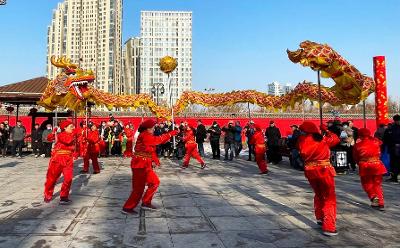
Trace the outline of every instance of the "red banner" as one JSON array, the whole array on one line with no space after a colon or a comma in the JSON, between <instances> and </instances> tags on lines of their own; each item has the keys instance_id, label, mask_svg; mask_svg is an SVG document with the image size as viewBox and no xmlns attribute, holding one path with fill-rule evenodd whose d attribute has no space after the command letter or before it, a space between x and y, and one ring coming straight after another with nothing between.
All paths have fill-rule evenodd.
<instances>
[{"instance_id":1,"label":"red banner","mask_svg":"<svg viewBox=\"0 0 400 248\"><path fill-rule=\"evenodd\" d=\"M386 71L385 56L377 56L373 58L374 75L375 85L375 91L376 113L376 122L377 126L380 124L386 124L389 122L388 109L387 85L386 78Z\"/></svg>"}]
</instances>

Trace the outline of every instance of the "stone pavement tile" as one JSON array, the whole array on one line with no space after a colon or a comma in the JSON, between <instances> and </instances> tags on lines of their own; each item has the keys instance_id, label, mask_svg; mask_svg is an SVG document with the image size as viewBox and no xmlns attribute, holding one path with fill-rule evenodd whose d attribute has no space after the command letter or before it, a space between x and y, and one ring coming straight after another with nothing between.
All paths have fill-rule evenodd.
<instances>
[{"instance_id":1,"label":"stone pavement tile","mask_svg":"<svg viewBox=\"0 0 400 248\"><path fill-rule=\"evenodd\" d=\"M120 233L127 228L131 230L133 232L137 233L137 232L139 228L139 219L136 217L132 216L128 216L126 220L122 219L109 220L91 219L84 220L80 225L78 230L77 231L82 234L83 233L89 233L96 232L103 233L118 234Z\"/></svg>"},{"instance_id":2,"label":"stone pavement tile","mask_svg":"<svg viewBox=\"0 0 400 248\"><path fill-rule=\"evenodd\" d=\"M255 227L255 229L280 229L282 226L273 219L270 218L270 216L251 216L247 217L244 217L245 219Z\"/></svg>"},{"instance_id":3,"label":"stone pavement tile","mask_svg":"<svg viewBox=\"0 0 400 248\"><path fill-rule=\"evenodd\" d=\"M4 220L0 220L0 235L1 236L9 234L28 234L34 231L38 226L41 221L40 219L30 219L26 220L24 219L20 220L16 219L8 219Z\"/></svg>"},{"instance_id":4,"label":"stone pavement tile","mask_svg":"<svg viewBox=\"0 0 400 248\"><path fill-rule=\"evenodd\" d=\"M234 248L232 247L249 248L275 248L278 247L271 243L270 239L268 239L267 234L263 232L256 230L247 231L243 230L244 231L223 231L218 234L223 243L225 247Z\"/></svg>"},{"instance_id":5,"label":"stone pavement tile","mask_svg":"<svg viewBox=\"0 0 400 248\"><path fill-rule=\"evenodd\" d=\"M211 232L212 230L211 226L209 224L204 218L200 217L193 217L189 218L169 218L167 219L169 228L171 233L186 233L186 234L198 232Z\"/></svg>"},{"instance_id":6,"label":"stone pavement tile","mask_svg":"<svg viewBox=\"0 0 400 248\"><path fill-rule=\"evenodd\" d=\"M42 233L43 234L61 234L66 232L67 228L71 225L72 221L72 219L45 219L40 222L40 223L35 229L32 233L38 234Z\"/></svg>"},{"instance_id":7,"label":"stone pavement tile","mask_svg":"<svg viewBox=\"0 0 400 248\"><path fill-rule=\"evenodd\" d=\"M7 235L0 233L0 247L5 248L18 247L19 245L22 241L28 235Z\"/></svg>"},{"instance_id":8,"label":"stone pavement tile","mask_svg":"<svg viewBox=\"0 0 400 248\"><path fill-rule=\"evenodd\" d=\"M192 198L195 203L196 206L203 207L214 207L229 206L229 204L226 200L219 196L198 196Z\"/></svg>"},{"instance_id":9,"label":"stone pavement tile","mask_svg":"<svg viewBox=\"0 0 400 248\"><path fill-rule=\"evenodd\" d=\"M51 247L58 248L67 248L71 244L72 238L71 236L56 236L50 235L52 236L44 235L38 235L32 234L27 237L22 241L18 247L19 248L30 248L34 247L53 248Z\"/></svg>"},{"instance_id":10,"label":"stone pavement tile","mask_svg":"<svg viewBox=\"0 0 400 248\"><path fill-rule=\"evenodd\" d=\"M124 236L123 241L123 243L124 247L151 248L169 248L176 247L178 246L174 246L171 240L171 236L168 234L150 234L146 235L140 235ZM114 246L117 247L123 247L121 246Z\"/></svg>"},{"instance_id":11,"label":"stone pavement tile","mask_svg":"<svg viewBox=\"0 0 400 248\"><path fill-rule=\"evenodd\" d=\"M195 206L194 203L194 201L188 196L171 196L167 198L163 198L163 203L164 207L174 207L178 206L185 207L191 207Z\"/></svg>"},{"instance_id":12,"label":"stone pavement tile","mask_svg":"<svg viewBox=\"0 0 400 248\"><path fill-rule=\"evenodd\" d=\"M179 248L205 248L209 247L218 248L223 248L225 247L222 242L219 238L217 234L213 233L192 233L188 234L172 234L171 236L174 247Z\"/></svg>"},{"instance_id":13,"label":"stone pavement tile","mask_svg":"<svg viewBox=\"0 0 400 248\"><path fill-rule=\"evenodd\" d=\"M126 215L122 214L121 212L121 208L117 207L97 207L97 206L89 209L87 215L87 219L101 219L105 220L122 219L126 219Z\"/></svg>"},{"instance_id":14,"label":"stone pavement tile","mask_svg":"<svg viewBox=\"0 0 400 248\"><path fill-rule=\"evenodd\" d=\"M211 217L216 217L229 216L233 217L235 216L239 217L241 215L239 211L232 206L218 206L216 207L200 207L201 210L206 216Z\"/></svg>"},{"instance_id":15,"label":"stone pavement tile","mask_svg":"<svg viewBox=\"0 0 400 248\"><path fill-rule=\"evenodd\" d=\"M170 208L165 208L165 211L168 217L200 217L203 215L197 207L168 207Z\"/></svg>"},{"instance_id":16,"label":"stone pavement tile","mask_svg":"<svg viewBox=\"0 0 400 248\"><path fill-rule=\"evenodd\" d=\"M89 232L83 231L79 231L72 239L71 244L67 247L72 248L82 248L105 247L124 247L123 244L123 235L120 233L112 233L106 232L108 233L94 232L95 231ZM57 248L59 247L54 247Z\"/></svg>"},{"instance_id":17,"label":"stone pavement tile","mask_svg":"<svg viewBox=\"0 0 400 248\"><path fill-rule=\"evenodd\" d=\"M255 228L254 226L243 217L210 217L210 219L218 231L235 230L251 230Z\"/></svg>"},{"instance_id":18,"label":"stone pavement tile","mask_svg":"<svg viewBox=\"0 0 400 248\"><path fill-rule=\"evenodd\" d=\"M258 208L261 206L252 206L241 205L237 206L231 206L233 207L238 211L241 216L250 216L259 215L263 215L263 212Z\"/></svg>"},{"instance_id":19,"label":"stone pavement tile","mask_svg":"<svg viewBox=\"0 0 400 248\"><path fill-rule=\"evenodd\" d=\"M146 232L149 233L159 233L163 234L171 232L169 231L168 220L170 219L164 218L146 218L145 221ZM138 219L136 220L135 221L137 226L139 227L139 219Z\"/></svg>"},{"instance_id":20,"label":"stone pavement tile","mask_svg":"<svg viewBox=\"0 0 400 248\"><path fill-rule=\"evenodd\" d=\"M97 207L116 207L122 209L122 207L125 201L123 199L108 197L104 197L102 196L95 201L94 205ZM127 194L127 197L126 200L129 196L129 194Z\"/></svg>"}]
</instances>

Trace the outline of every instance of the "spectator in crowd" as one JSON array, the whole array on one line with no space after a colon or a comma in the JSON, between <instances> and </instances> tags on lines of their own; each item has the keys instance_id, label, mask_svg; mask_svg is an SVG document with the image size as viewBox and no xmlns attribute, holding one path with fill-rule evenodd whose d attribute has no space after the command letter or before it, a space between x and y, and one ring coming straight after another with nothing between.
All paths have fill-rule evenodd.
<instances>
[{"instance_id":1,"label":"spectator in crowd","mask_svg":"<svg viewBox=\"0 0 400 248\"><path fill-rule=\"evenodd\" d=\"M384 140L384 136L385 130L389 127L386 124L382 123L380 124L379 125L379 126L374 135L374 137L382 141Z\"/></svg>"},{"instance_id":2,"label":"spectator in crowd","mask_svg":"<svg viewBox=\"0 0 400 248\"><path fill-rule=\"evenodd\" d=\"M133 149L133 144L134 134L134 129L130 127L134 127L130 124L129 124L125 126L124 132L126 136L126 148L124 152L124 157L132 157Z\"/></svg>"},{"instance_id":3,"label":"spectator in crowd","mask_svg":"<svg viewBox=\"0 0 400 248\"><path fill-rule=\"evenodd\" d=\"M34 128L31 132L31 144L34 156L36 158L40 156L40 153L42 149L42 131L39 124L35 124Z\"/></svg>"},{"instance_id":4,"label":"spectator in crowd","mask_svg":"<svg viewBox=\"0 0 400 248\"><path fill-rule=\"evenodd\" d=\"M235 127L234 141L235 155L236 159L238 157L242 149L242 128L240 124L240 121L236 121L235 125L234 129Z\"/></svg>"},{"instance_id":5,"label":"spectator in crowd","mask_svg":"<svg viewBox=\"0 0 400 248\"><path fill-rule=\"evenodd\" d=\"M207 131L201 120L198 120L197 124L196 133L195 131L196 138L196 142L198 146L198 149L200 156L204 157L204 147L203 143L207 136Z\"/></svg>"},{"instance_id":6,"label":"spectator in crowd","mask_svg":"<svg viewBox=\"0 0 400 248\"><path fill-rule=\"evenodd\" d=\"M292 167L298 169L302 170L303 168L303 162L300 156L300 154L297 148L297 143L298 139L301 134L301 131L300 131L298 126L296 125L291 125L292 133L288 138L288 142L287 144L291 154L290 159L290 163Z\"/></svg>"},{"instance_id":7,"label":"spectator in crowd","mask_svg":"<svg viewBox=\"0 0 400 248\"><path fill-rule=\"evenodd\" d=\"M24 140L26 136L26 130L24 126L22 125L22 121L18 120L17 123L17 124L11 131L10 136L10 140L12 143L12 155L21 158L22 156L22 149L24 146ZM18 148L18 152L17 154L17 150Z\"/></svg>"},{"instance_id":8,"label":"spectator in crowd","mask_svg":"<svg viewBox=\"0 0 400 248\"><path fill-rule=\"evenodd\" d=\"M279 141L281 138L281 134L279 128L276 127L274 121L270 121L270 125L266 130L265 135L267 139L267 148L268 146L267 155L268 161L274 164L278 164L281 160L282 162L282 157L279 153Z\"/></svg>"},{"instance_id":9,"label":"spectator in crowd","mask_svg":"<svg viewBox=\"0 0 400 248\"><path fill-rule=\"evenodd\" d=\"M8 144L9 136L9 131L6 127L4 122L0 123L0 155L3 157L7 156L6 155L7 148Z\"/></svg>"},{"instance_id":10,"label":"spectator in crowd","mask_svg":"<svg viewBox=\"0 0 400 248\"><path fill-rule=\"evenodd\" d=\"M119 122L116 120L115 119L113 126L112 132L113 138L113 145L111 151L112 155L121 156L122 154L122 143L121 145L122 140L120 138L120 134L122 133L123 129Z\"/></svg>"},{"instance_id":11,"label":"spectator in crowd","mask_svg":"<svg viewBox=\"0 0 400 248\"><path fill-rule=\"evenodd\" d=\"M176 137L176 157L179 161L180 160L185 156L186 153L185 150L185 143L183 137L184 139L185 130L185 126L183 122L181 122L179 128L179 132Z\"/></svg>"},{"instance_id":12,"label":"spectator in crowd","mask_svg":"<svg viewBox=\"0 0 400 248\"><path fill-rule=\"evenodd\" d=\"M154 128L154 132L153 135L156 136L160 136L162 133L161 125L160 123L156 123ZM162 145L157 145L156 148L156 153L158 157L160 157L162 152Z\"/></svg>"},{"instance_id":13,"label":"spectator in crowd","mask_svg":"<svg viewBox=\"0 0 400 248\"><path fill-rule=\"evenodd\" d=\"M163 144L162 145L162 155L165 157L163 158L168 158L171 156L172 150L172 136L171 139ZM168 133L171 129L172 131L172 124L171 127L170 127L168 122L165 122L160 125L161 131L161 135Z\"/></svg>"},{"instance_id":14,"label":"spectator in crowd","mask_svg":"<svg viewBox=\"0 0 400 248\"><path fill-rule=\"evenodd\" d=\"M355 171L356 167L353 157L353 155L352 150L355 144L354 131L350 126L349 122L345 122L341 125L343 125L341 134L340 139L341 137L341 144L343 148L343 150L345 150L347 154L347 161L352 171Z\"/></svg>"},{"instance_id":15,"label":"spectator in crowd","mask_svg":"<svg viewBox=\"0 0 400 248\"><path fill-rule=\"evenodd\" d=\"M392 124L390 128L386 129L385 133L384 134L384 141L385 145L387 145L389 149L390 159L390 172L391 176L389 180L387 181L398 183L398 176L400 168L400 115L395 115L393 118L394 123Z\"/></svg>"},{"instance_id":16,"label":"spectator in crowd","mask_svg":"<svg viewBox=\"0 0 400 248\"><path fill-rule=\"evenodd\" d=\"M109 120L110 122L114 122L115 120L115 119L112 113L109 113Z\"/></svg>"},{"instance_id":17,"label":"spectator in crowd","mask_svg":"<svg viewBox=\"0 0 400 248\"><path fill-rule=\"evenodd\" d=\"M235 128L233 125L233 121L232 120L228 122L228 125L224 126L222 129L223 132L224 130L224 144L225 156L224 160L228 160L232 161L234 156L234 149L235 131L236 133Z\"/></svg>"},{"instance_id":18,"label":"spectator in crowd","mask_svg":"<svg viewBox=\"0 0 400 248\"><path fill-rule=\"evenodd\" d=\"M349 125L348 124L349 128L351 128L353 132L353 137L356 142L358 138L358 130L359 130L358 128L354 126L354 124L353 120L349 120L347 121Z\"/></svg>"},{"instance_id":19,"label":"spectator in crowd","mask_svg":"<svg viewBox=\"0 0 400 248\"><path fill-rule=\"evenodd\" d=\"M110 152L109 145L110 140L109 139L110 132L111 130L109 125L104 121L102 121L99 130L99 134L102 141L103 139L104 145L104 146L102 150L101 151L101 155L106 157L109 156Z\"/></svg>"},{"instance_id":20,"label":"spectator in crowd","mask_svg":"<svg viewBox=\"0 0 400 248\"><path fill-rule=\"evenodd\" d=\"M248 161L252 161L251 155L254 154L254 145L250 144L249 140L250 141L255 132L254 125L253 127L254 123L252 120L245 126L245 134L247 138L247 141L249 153Z\"/></svg>"},{"instance_id":21,"label":"spectator in crowd","mask_svg":"<svg viewBox=\"0 0 400 248\"><path fill-rule=\"evenodd\" d=\"M208 129L208 133L210 133L210 137L209 137L212 150L213 158L214 159L220 159L220 143L221 129L217 122L215 121L214 120L212 126Z\"/></svg>"},{"instance_id":22,"label":"spectator in crowd","mask_svg":"<svg viewBox=\"0 0 400 248\"><path fill-rule=\"evenodd\" d=\"M45 130L43 130L42 135L42 153L41 157L49 157L51 156L51 152L53 141L52 139L49 139L49 136L52 132L52 126L51 124L47 124Z\"/></svg>"}]
</instances>

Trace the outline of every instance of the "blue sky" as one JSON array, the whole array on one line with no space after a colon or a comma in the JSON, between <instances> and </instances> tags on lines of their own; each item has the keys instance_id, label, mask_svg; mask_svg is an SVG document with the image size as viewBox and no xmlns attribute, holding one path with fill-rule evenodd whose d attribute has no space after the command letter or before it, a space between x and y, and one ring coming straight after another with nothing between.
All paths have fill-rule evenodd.
<instances>
[{"instance_id":1,"label":"blue sky","mask_svg":"<svg viewBox=\"0 0 400 248\"><path fill-rule=\"evenodd\" d=\"M266 83L273 81L295 84L305 79L316 82L316 73L299 65L291 63L287 58L286 49L296 50L300 42L307 39L329 44L363 73L372 76L372 56L385 55L387 62L387 75L390 95L400 96L398 86L400 79L400 1L396 0L334 0L330 1L310 0L305 1L297 0L168 0L124 0L123 41L129 38L140 34L140 10L186 10L193 11L193 88L199 90L212 87L222 91L237 89L254 89L266 91ZM46 40L47 26L50 22L52 12L59 0L8 0L6 6L0 6L0 76L0 85L31 78L45 74ZM327 78L322 81L327 85L333 85Z\"/></svg>"}]
</instances>

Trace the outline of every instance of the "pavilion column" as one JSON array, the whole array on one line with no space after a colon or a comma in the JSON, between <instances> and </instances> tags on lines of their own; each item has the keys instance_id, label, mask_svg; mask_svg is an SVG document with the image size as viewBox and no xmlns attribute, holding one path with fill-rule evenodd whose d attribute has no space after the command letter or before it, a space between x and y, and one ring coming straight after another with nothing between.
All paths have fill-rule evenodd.
<instances>
[{"instance_id":1,"label":"pavilion column","mask_svg":"<svg viewBox=\"0 0 400 248\"><path fill-rule=\"evenodd\" d=\"M17 104L16 115L16 121L15 125L16 125L19 118L19 104Z\"/></svg>"}]
</instances>

